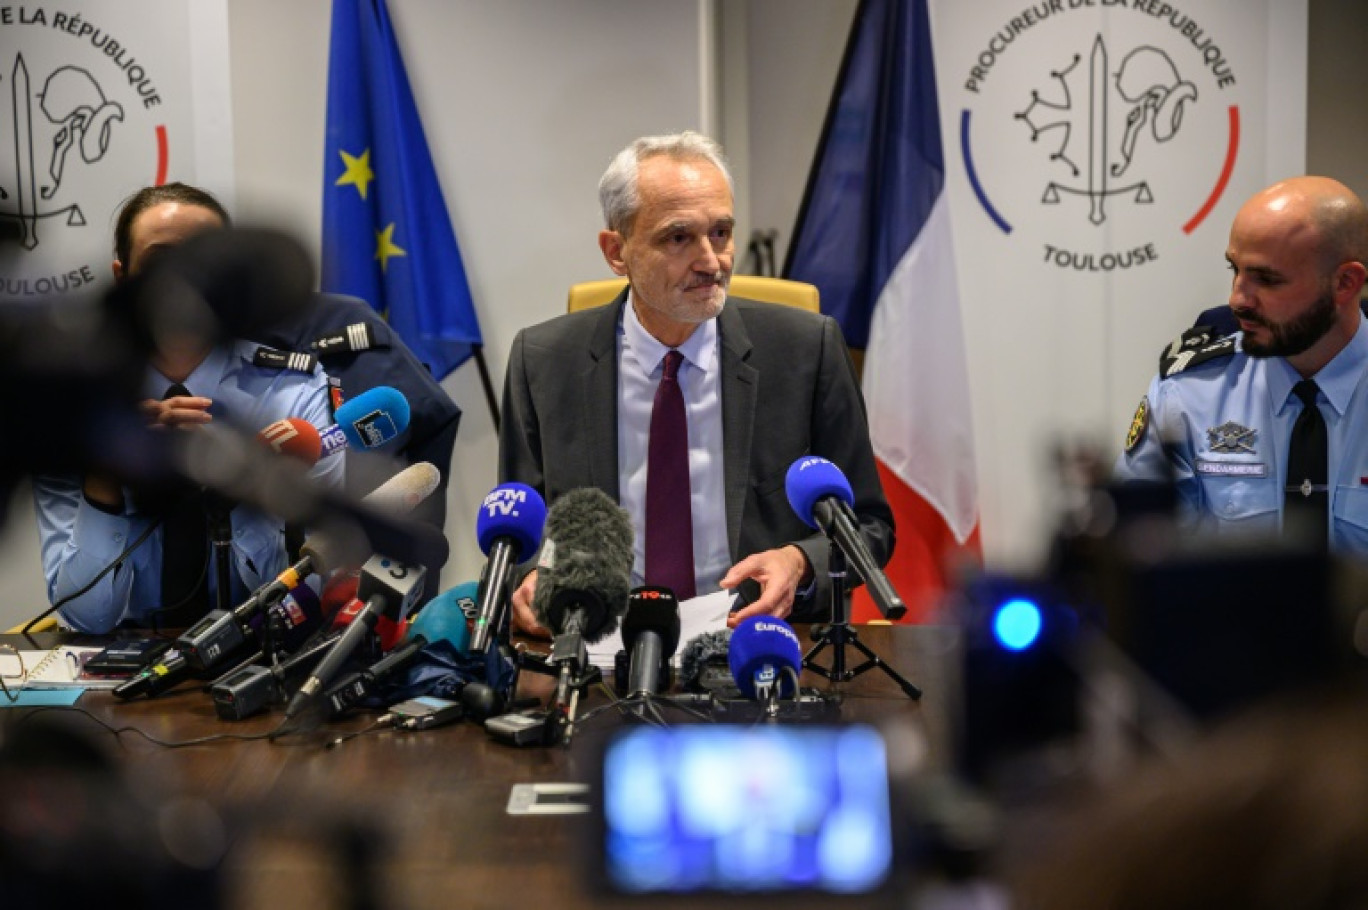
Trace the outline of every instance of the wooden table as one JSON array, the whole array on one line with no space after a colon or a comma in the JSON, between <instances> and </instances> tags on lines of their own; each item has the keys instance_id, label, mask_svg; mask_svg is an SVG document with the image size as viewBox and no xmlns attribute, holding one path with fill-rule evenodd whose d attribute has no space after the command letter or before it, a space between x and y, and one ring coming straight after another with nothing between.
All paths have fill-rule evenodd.
<instances>
[{"instance_id":1,"label":"wooden table","mask_svg":"<svg viewBox=\"0 0 1368 910\"><path fill-rule=\"evenodd\" d=\"M115 738L86 717L71 717L112 755L119 775L138 792L147 793L163 817L169 804L186 818L220 818L228 837L220 878L228 890L224 907L257 907L284 902L292 908L347 906L363 885L346 879L346 871L370 877L383 907L590 907L603 901L585 888L582 817L513 817L505 812L512 784L588 779L595 735L623 721L608 711L578 731L571 748L514 748L491 740L480 727L466 722L420 732L385 731L361 735L331 749L325 743L342 733L366 728L373 716L358 713L314 733L271 741L220 741L170 750L129 732ZM900 724L915 731L935 767L948 765L956 636L944 628L859 626L860 639L926 693L917 703L877 668L844 685L843 719ZM113 727L134 727L168 743L222 733L262 734L277 728L279 711L232 723L219 720L207 694L190 685L153 700L119 701L107 692L87 691L76 705ZM7 734L25 711L0 711ZM524 673L522 689L545 687L546 680ZM828 681L805 672L803 684L832 689ZM847 664L858 665L864 658L849 649ZM602 704L605 696L593 693L588 705ZM349 836L353 855L344 855Z\"/></svg>"}]
</instances>

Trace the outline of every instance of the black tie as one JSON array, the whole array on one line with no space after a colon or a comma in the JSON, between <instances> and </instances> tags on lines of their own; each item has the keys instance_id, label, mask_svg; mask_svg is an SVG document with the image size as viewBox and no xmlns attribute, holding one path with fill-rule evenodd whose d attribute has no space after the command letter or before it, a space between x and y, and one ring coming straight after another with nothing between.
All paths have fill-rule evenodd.
<instances>
[{"instance_id":1,"label":"black tie","mask_svg":"<svg viewBox=\"0 0 1368 910\"><path fill-rule=\"evenodd\" d=\"M1317 405L1318 387L1313 380L1302 380L1293 387L1293 393L1302 401L1303 409L1294 424L1289 441L1285 501L1284 525L1322 548L1328 543L1328 448L1326 423Z\"/></svg>"},{"instance_id":2,"label":"black tie","mask_svg":"<svg viewBox=\"0 0 1368 910\"><path fill-rule=\"evenodd\" d=\"M204 497L202 491L196 488L176 498L166 512L163 522L163 555L161 594L162 611L158 615L158 626L181 627L191 625L207 612L209 604L207 586L209 556ZM164 399L192 394L181 384L176 382L167 389Z\"/></svg>"}]
</instances>

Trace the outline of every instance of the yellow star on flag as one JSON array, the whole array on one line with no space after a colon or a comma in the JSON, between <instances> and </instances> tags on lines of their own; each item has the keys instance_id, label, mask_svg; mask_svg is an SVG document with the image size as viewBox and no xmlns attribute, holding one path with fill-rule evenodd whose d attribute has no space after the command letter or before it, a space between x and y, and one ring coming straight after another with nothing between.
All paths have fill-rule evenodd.
<instances>
[{"instance_id":1,"label":"yellow star on flag","mask_svg":"<svg viewBox=\"0 0 1368 910\"><path fill-rule=\"evenodd\" d=\"M395 223L390 223L381 231L376 231L377 250L374 257L381 262L382 272L387 271L388 258L406 255L406 251L395 244L393 240L393 234L395 227Z\"/></svg>"},{"instance_id":2,"label":"yellow star on flag","mask_svg":"<svg viewBox=\"0 0 1368 910\"><path fill-rule=\"evenodd\" d=\"M368 184L376 178L369 164L370 151L367 147L359 157L350 155L345 151L339 150L340 155L344 162L346 170L336 181L335 186L356 185L362 199L366 200Z\"/></svg>"}]
</instances>

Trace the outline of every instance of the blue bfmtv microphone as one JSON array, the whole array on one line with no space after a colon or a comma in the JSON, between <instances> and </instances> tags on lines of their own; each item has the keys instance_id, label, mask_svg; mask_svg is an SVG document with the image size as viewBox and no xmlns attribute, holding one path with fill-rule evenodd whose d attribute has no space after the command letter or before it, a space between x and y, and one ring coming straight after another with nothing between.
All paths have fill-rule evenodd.
<instances>
[{"instance_id":1,"label":"blue bfmtv microphone","mask_svg":"<svg viewBox=\"0 0 1368 910\"><path fill-rule=\"evenodd\" d=\"M488 557L471 633L470 651L480 653L485 652L502 624L503 612L508 599L512 568L535 552L540 545L547 514L545 502L535 489L520 483L500 484L486 496L480 507L477 520L477 539L482 550Z\"/></svg>"},{"instance_id":2,"label":"blue bfmtv microphone","mask_svg":"<svg viewBox=\"0 0 1368 910\"><path fill-rule=\"evenodd\" d=\"M407 429L410 421L410 406L403 394L390 386L377 386L346 402L335 410L336 423L320 434L322 458L347 447L360 451L376 449L388 444Z\"/></svg>"},{"instance_id":3,"label":"blue bfmtv microphone","mask_svg":"<svg viewBox=\"0 0 1368 910\"><path fill-rule=\"evenodd\" d=\"M740 622L733 631L728 644L728 663L736 685L744 697L759 701L772 702L781 697L793 697L802 663L801 645L796 633L788 623L774 616L751 616Z\"/></svg>"},{"instance_id":4,"label":"blue bfmtv microphone","mask_svg":"<svg viewBox=\"0 0 1368 910\"><path fill-rule=\"evenodd\" d=\"M829 460L815 456L805 456L794 462L786 474L786 493L791 506L797 515L809 526L819 530L835 543L856 574L866 585L873 600L887 619L896 620L906 614L906 607L869 551L868 545L859 529L859 521L852 509L854 495L848 480L839 468Z\"/></svg>"}]
</instances>

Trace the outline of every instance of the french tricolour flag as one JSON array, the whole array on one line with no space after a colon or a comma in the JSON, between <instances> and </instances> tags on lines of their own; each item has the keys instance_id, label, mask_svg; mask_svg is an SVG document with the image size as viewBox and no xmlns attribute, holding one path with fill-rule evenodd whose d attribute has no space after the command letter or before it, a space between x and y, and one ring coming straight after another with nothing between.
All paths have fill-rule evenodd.
<instances>
[{"instance_id":1,"label":"french tricolour flag","mask_svg":"<svg viewBox=\"0 0 1368 910\"><path fill-rule=\"evenodd\" d=\"M896 516L897 546L886 574L909 605L909 620L924 619L950 581L950 571L958 560L980 558L976 477L966 360L948 205L927 0L861 0L785 266L785 276L819 286L823 311L838 319L850 347L866 349L862 381L870 415L871 434L884 489ZM878 618L878 610L861 591L855 598L855 620Z\"/></svg>"}]
</instances>

